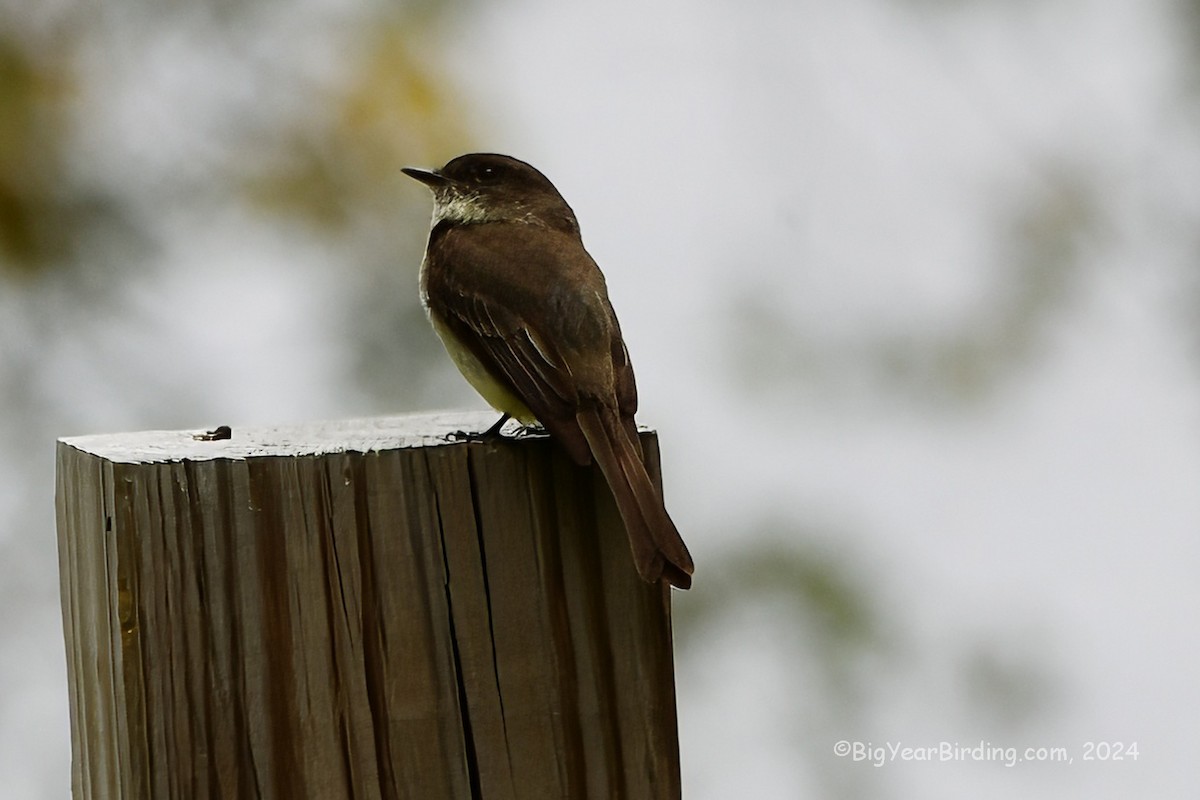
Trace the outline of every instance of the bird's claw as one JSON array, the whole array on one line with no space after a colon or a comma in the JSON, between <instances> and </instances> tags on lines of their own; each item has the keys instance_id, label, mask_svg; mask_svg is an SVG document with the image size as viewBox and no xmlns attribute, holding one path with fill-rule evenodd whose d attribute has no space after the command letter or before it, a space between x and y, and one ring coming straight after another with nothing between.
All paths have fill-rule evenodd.
<instances>
[{"instance_id":1,"label":"bird's claw","mask_svg":"<svg viewBox=\"0 0 1200 800\"><path fill-rule=\"evenodd\" d=\"M482 442L494 438L485 432L477 432L458 430L445 434L444 439L449 442Z\"/></svg>"},{"instance_id":2,"label":"bird's claw","mask_svg":"<svg viewBox=\"0 0 1200 800\"><path fill-rule=\"evenodd\" d=\"M502 437L501 430L503 426L510 418L508 414L503 414L493 425L486 430L481 432L469 432L460 430L449 433L445 437L447 441L468 442L479 442L490 441Z\"/></svg>"},{"instance_id":3,"label":"bird's claw","mask_svg":"<svg viewBox=\"0 0 1200 800\"><path fill-rule=\"evenodd\" d=\"M536 437L544 436L548 435L546 428L540 424L533 424L531 425L520 425L512 434L513 438Z\"/></svg>"}]
</instances>

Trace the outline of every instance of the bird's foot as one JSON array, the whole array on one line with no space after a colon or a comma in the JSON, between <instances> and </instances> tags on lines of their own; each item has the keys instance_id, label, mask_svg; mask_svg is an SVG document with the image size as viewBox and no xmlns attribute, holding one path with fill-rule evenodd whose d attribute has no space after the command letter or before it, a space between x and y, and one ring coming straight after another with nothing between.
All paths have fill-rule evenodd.
<instances>
[{"instance_id":1,"label":"bird's foot","mask_svg":"<svg viewBox=\"0 0 1200 800\"><path fill-rule=\"evenodd\" d=\"M495 423L486 430L481 432L459 430L448 433L445 437L447 441L458 442L482 442L492 440L501 436L500 430L510 417L508 414L503 414Z\"/></svg>"},{"instance_id":2,"label":"bird's foot","mask_svg":"<svg viewBox=\"0 0 1200 800\"><path fill-rule=\"evenodd\" d=\"M548 432L544 426L539 423L535 423L530 425L520 425L513 434L513 438L536 437L548 436Z\"/></svg>"}]
</instances>

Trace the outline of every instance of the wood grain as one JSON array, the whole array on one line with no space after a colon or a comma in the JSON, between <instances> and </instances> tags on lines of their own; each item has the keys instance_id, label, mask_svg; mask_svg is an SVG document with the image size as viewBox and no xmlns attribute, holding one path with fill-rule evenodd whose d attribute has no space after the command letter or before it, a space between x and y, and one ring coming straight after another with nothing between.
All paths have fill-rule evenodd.
<instances>
[{"instance_id":1,"label":"wood grain","mask_svg":"<svg viewBox=\"0 0 1200 800\"><path fill-rule=\"evenodd\" d=\"M72 729L74 795L78 798L672 798L680 796L668 588L639 581L611 495L596 471L576 467L545 437L451 444L447 431L484 429L489 414L395 417L233 431L232 439L202 442L185 430L59 440L56 503ZM656 439L642 434L652 476L658 477Z\"/></svg>"}]
</instances>

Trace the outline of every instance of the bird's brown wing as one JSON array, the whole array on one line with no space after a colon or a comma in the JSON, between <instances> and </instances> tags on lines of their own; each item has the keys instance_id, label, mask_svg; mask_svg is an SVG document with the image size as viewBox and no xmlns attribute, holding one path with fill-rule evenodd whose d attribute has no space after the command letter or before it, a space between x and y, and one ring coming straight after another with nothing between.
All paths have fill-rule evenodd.
<instances>
[{"instance_id":1,"label":"bird's brown wing","mask_svg":"<svg viewBox=\"0 0 1200 800\"><path fill-rule=\"evenodd\" d=\"M521 237L501 243L471 240L478 231L466 230L432 241L445 268L428 277L425 300L444 326L466 347L493 377L519 398L579 464L591 463L591 453L574 417L580 401L580 361L606 357L606 350L594 347L584 360L573 346L590 343L598 334L617 338L607 344L607 351L622 353L623 365L605 365L605 369L617 372L620 392L631 397L636 407L636 390L632 389L632 374L607 297L590 291L576 291L580 282L569 280L569 270L579 270L578 253L540 244L524 230ZM537 282L544 282L553 275L564 288L549 294ZM519 265L516 271L496 261L498 252Z\"/></svg>"}]
</instances>

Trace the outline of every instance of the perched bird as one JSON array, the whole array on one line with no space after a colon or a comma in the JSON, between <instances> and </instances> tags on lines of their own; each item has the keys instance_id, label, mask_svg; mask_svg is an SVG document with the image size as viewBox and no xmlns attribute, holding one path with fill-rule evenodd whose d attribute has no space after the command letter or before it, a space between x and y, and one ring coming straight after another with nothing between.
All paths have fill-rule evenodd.
<instances>
[{"instance_id":1,"label":"perched bird","mask_svg":"<svg viewBox=\"0 0 1200 800\"><path fill-rule=\"evenodd\" d=\"M595 460L607 480L624 523L638 574L649 583L663 579L682 589L690 588L694 566L687 548L646 471L634 419L637 403L634 374L601 270L584 248L575 214L551 182L530 164L498 154L467 154L454 159L438 170L404 168L403 172L431 188L434 198L433 222L420 274L421 298L435 330L463 376L503 416L487 433L497 433L509 415L527 425L540 422L578 464L586 465Z\"/></svg>"}]
</instances>

